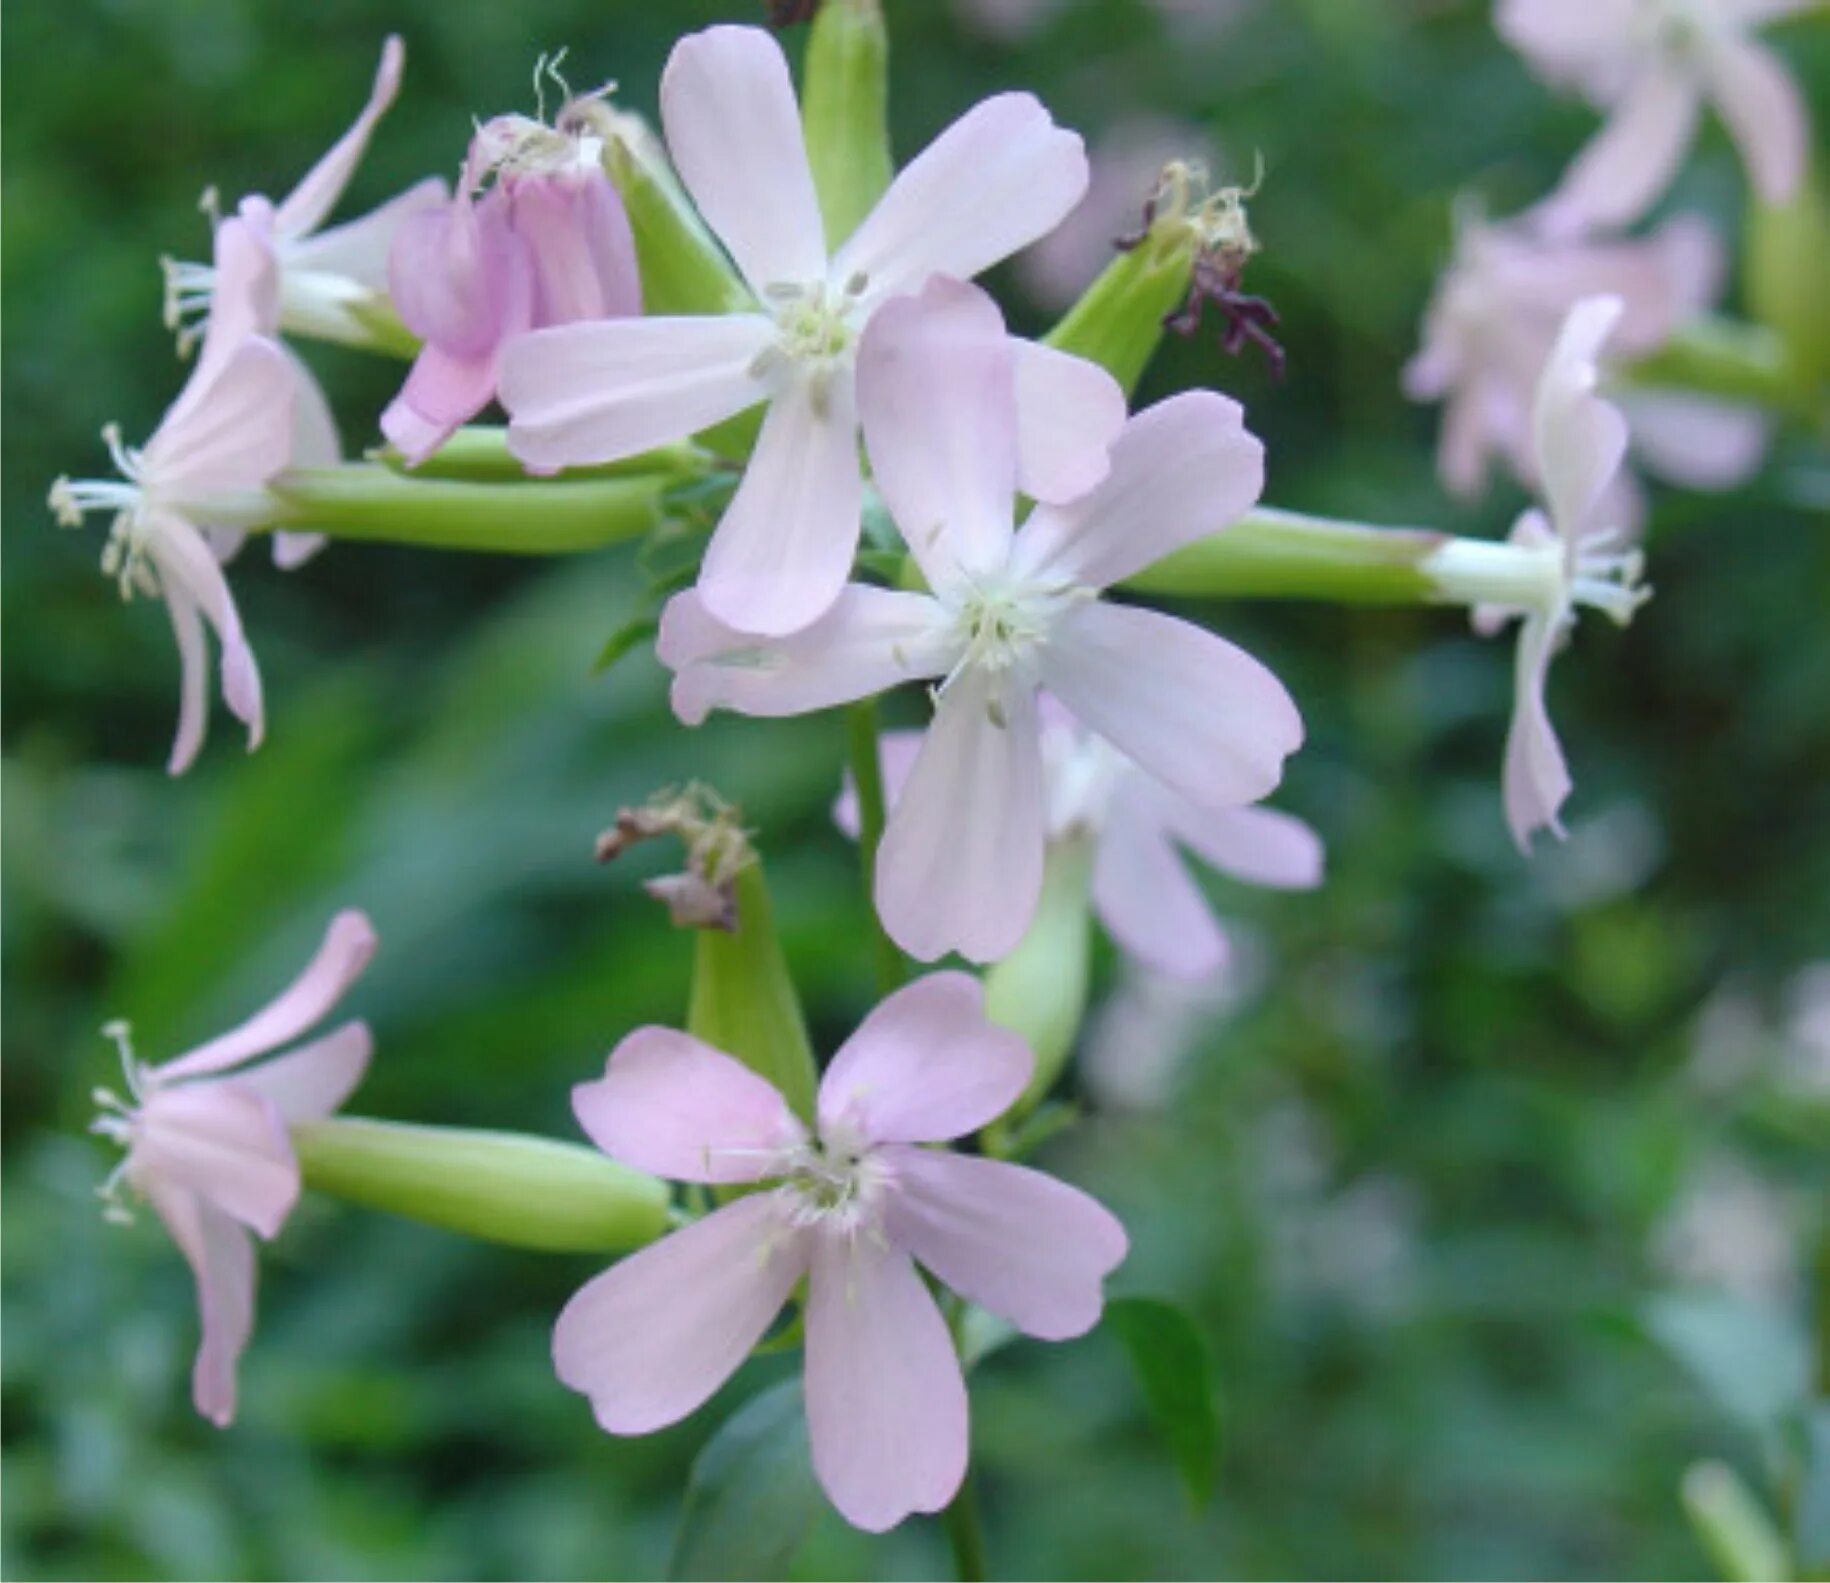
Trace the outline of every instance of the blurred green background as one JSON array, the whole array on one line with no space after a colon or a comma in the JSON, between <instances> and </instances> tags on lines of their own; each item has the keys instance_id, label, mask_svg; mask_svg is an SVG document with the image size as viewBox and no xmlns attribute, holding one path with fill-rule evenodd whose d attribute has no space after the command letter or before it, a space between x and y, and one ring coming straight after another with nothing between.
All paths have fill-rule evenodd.
<instances>
[{"instance_id":1,"label":"blurred green background","mask_svg":"<svg viewBox=\"0 0 1830 1583\"><path fill-rule=\"evenodd\" d=\"M761 6L640 0L259 4L249 0L32 0L9 6L5 80L5 1570L10 1577L643 1577L666 1565L689 1461L725 1411L782 1368L753 1363L711 1410L646 1441L612 1442L549 1373L547 1327L592 1260L508 1253L310 1197L269 1255L238 1425L218 1434L191 1416L186 1383L196 1329L188 1273L153 1221L105 1226L93 1193L114 1152L85 1134L89 1088L114 1076L101 1022L126 1015L154 1061L234 1019L289 975L338 905L368 908L384 948L353 1002L380 1040L359 1112L573 1134L566 1093L633 1024L681 1016L689 950L625 872L594 867L590 840L621 804L693 775L740 799L767 852L793 965L828 1050L871 999L851 851L826 822L843 744L838 718L675 727L649 658L594 678L589 662L633 599L629 553L548 565L338 546L293 576L248 553L234 582L268 682L270 744L248 760L220 707L198 770L166 780L177 666L161 611L121 605L95 568L103 534L57 532L41 502L53 475L102 473L101 422L143 439L182 377L159 319L158 255L200 256L199 190L283 192L356 110L385 30L408 37L408 83L343 212L459 162L472 115L528 106L534 56L565 44L575 84L614 75L644 111L672 35ZM1236 927L1237 969L1219 995L1165 999L1099 962L1116 1010L1088 1033L1091 1120L1045 1158L1122 1211L1136 1248L1114 1285L1186 1304L1212 1346L1224 1433L1219 1479L1204 1509L1187 1501L1112 1338L1006 1348L974 1376L974 1451L994 1569L1009 1576L1706 1576L1713 1563L1681 1515L1679 1479L1696 1458L1721 1457L1798 1522L1830 1568L1830 1418L1804 1405L1830 1366L1826 1143L1830 1085L1830 583L1823 456L1796 435L1734 496L1654 495L1653 603L1628 633L1588 622L1553 679L1553 706L1578 776L1570 843L1522 864L1504 835L1496 786L1511 659L1449 614L1257 606L1203 611L1286 677L1311 726L1279 799L1325 832L1331 878L1314 898L1213 889ZM891 0L897 145L904 157L982 93L1023 85L1096 140L1142 117L1190 127L1241 178L1266 156L1252 283L1283 311L1292 375L1282 387L1204 344L1169 346L1143 396L1210 382L1247 402L1280 505L1499 535L1519 504L1505 488L1471 511L1447 507L1430 471L1435 419L1396 391L1463 186L1503 213L1544 191L1593 118L1534 85L1469 0L1267 0L1243 5L1061 0L1051 7ZM939 1530L921 1521L874 1542L825 1515L795 1564L803 1576L946 1576ZM400 367L309 348L359 449ZM1677 194L1735 234L1742 188L1731 149L1712 126ZM1830 30L1807 20L1773 35L1830 125ZM1020 268L996 278L1019 324L1048 322Z\"/></svg>"}]
</instances>

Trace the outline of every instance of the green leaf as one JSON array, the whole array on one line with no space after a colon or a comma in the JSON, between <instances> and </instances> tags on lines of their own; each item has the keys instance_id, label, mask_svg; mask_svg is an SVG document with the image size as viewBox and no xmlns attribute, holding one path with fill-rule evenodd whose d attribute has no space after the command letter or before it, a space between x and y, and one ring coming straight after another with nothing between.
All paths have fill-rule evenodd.
<instances>
[{"instance_id":1,"label":"green leaf","mask_svg":"<svg viewBox=\"0 0 1830 1583\"><path fill-rule=\"evenodd\" d=\"M758 1394L726 1421L701 1451L691 1470L668 1576L674 1579L748 1579L783 1576L818 1514L822 1497L812 1471L800 1381L789 1379Z\"/></svg>"},{"instance_id":2,"label":"green leaf","mask_svg":"<svg viewBox=\"0 0 1830 1583\"><path fill-rule=\"evenodd\" d=\"M1800 1319L1785 1309L1712 1290L1669 1290L1646 1303L1641 1319L1648 1335L1684 1366L1724 1411L1756 1435L1774 1434L1809 1402L1811 1375L1810 1339Z\"/></svg>"},{"instance_id":3,"label":"green leaf","mask_svg":"<svg viewBox=\"0 0 1830 1583\"><path fill-rule=\"evenodd\" d=\"M1132 1297L1107 1301L1104 1324L1123 1346L1136 1372L1151 1418L1167 1443L1193 1503L1199 1509L1210 1499L1214 1485L1219 1443L1219 1427L1208 1351L1199 1330L1181 1309L1157 1299Z\"/></svg>"},{"instance_id":4,"label":"green leaf","mask_svg":"<svg viewBox=\"0 0 1830 1583\"><path fill-rule=\"evenodd\" d=\"M615 628L591 665L593 674L602 673L641 644L658 634L659 618L651 609L644 609Z\"/></svg>"}]
</instances>

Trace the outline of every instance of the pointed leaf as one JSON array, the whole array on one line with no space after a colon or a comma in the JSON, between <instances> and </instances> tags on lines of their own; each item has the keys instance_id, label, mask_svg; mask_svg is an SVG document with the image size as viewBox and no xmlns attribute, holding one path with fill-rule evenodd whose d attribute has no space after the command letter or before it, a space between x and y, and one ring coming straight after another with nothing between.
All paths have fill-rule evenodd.
<instances>
[{"instance_id":1,"label":"pointed leaf","mask_svg":"<svg viewBox=\"0 0 1830 1583\"><path fill-rule=\"evenodd\" d=\"M1214 1486L1219 1443L1219 1425L1207 1348L1199 1331L1183 1310L1160 1300L1132 1296L1107 1302L1104 1325L1119 1339L1136 1372L1151 1418L1167 1443L1192 1501L1198 1509L1210 1499Z\"/></svg>"}]
</instances>

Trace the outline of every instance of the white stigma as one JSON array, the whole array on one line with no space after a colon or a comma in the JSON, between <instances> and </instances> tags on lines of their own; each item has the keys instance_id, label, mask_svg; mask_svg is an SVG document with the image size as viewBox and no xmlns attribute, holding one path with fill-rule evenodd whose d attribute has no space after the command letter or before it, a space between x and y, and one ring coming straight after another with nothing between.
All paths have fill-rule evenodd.
<instances>
[{"instance_id":1,"label":"white stigma","mask_svg":"<svg viewBox=\"0 0 1830 1583\"><path fill-rule=\"evenodd\" d=\"M878 1227L882 1194L887 1181L887 1171L871 1150L841 1132L829 1140L800 1146L788 1157L782 1182L778 1188L791 1224L799 1228L819 1227L849 1234L862 1230L873 1231Z\"/></svg>"},{"instance_id":2,"label":"white stigma","mask_svg":"<svg viewBox=\"0 0 1830 1583\"><path fill-rule=\"evenodd\" d=\"M134 1057L129 1026L124 1020L105 1024L102 1033L115 1042L130 1100L125 1100L106 1087L96 1087L90 1096L101 1112L91 1123L88 1131L106 1138L124 1150L131 1149L138 1108L145 1098L147 1071ZM103 1217L113 1223L131 1224L133 1217L120 1192L132 1158L123 1157L96 1190L104 1206Z\"/></svg>"},{"instance_id":3,"label":"white stigma","mask_svg":"<svg viewBox=\"0 0 1830 1583\"><path fill-rule=\"evenodd\" d=\"M1601 611L1620 626L1628 625L1639 608L1650 599L1652 590L1641 583L1645 565L1643 553L1636 548L1619 549L1624 537L1619 529L1609 529L1590 535L1574 547L1566 575L1567 598L1572 607L1587 606Z\"/></svg>"},{"instance_id":4,"label":"white stigma","mask_svg":"<svg viewBox=\"0 0 1830 1583\"><path fill-rule=\"evenodd\" d=\"M763 379L793 371L808 380L816 413L825 417L832 380L839 371L849 367L861 328L858 311L869 280L860 272L838 286L825 281L806 283L780 282L765 286L763 296L776 321L776 337L749 365L752 376Z\"/></svg>"}]
</instances>

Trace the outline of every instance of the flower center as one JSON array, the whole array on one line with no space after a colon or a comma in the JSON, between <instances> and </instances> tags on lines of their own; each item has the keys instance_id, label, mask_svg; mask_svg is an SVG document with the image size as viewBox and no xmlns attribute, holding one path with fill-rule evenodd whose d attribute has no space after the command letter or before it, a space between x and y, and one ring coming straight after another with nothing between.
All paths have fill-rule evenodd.
<instances>
[{"instance_id":1,"label":"flower center","mask_svg":"<svg viewBox=\"0 0 1830 1583\"><path fill-rule=\"evenodd\" d=\"M798 1227L821 1227L847 1233L877 1225L886 1172L872 1151L857 1141L842 1137L801 1146L791 1156L778 1189L786 1203L790 1221Z\"/></svg>"},{"instance_id":2,"label":"flower center","mask_svg":"<svg viewBox=\"0 0 1830 1583\"><path fill-rule=\"evenodd\" d=\"M1652 590L1641 582L1644 570L1644 554L1637 548L1620 548L1624 538L1620 529L1611 528L1589 536L1574 547L1566 574L1566 596L1571 607L1585 606L1598 609L1618 625L1626 626L1640 607L1650 599Z\"/></svg>"},{"instance_id":3,"label":"flower center","mask_svg":"<svg viewBox=\"0 0 1830 1583\"><path fill-rule=\"evenodd\" d=\"M100 480L74 480L60 476L51 487L47 500L60 527L79 527L90 512L114 512L114 518L101 560L103 572L117 582L123 599L130 599L136 591L155 597L160 589L147 551L148 527L147 504L149 493L144 477L142 452L124 444L118 425L111 423L101 433L121 478Z\"/></svg>"},{"instance_id":4,"label":"flower center","mask_svg":"<svg viewBox=\"0 0 1830 1583\"><path fill-rule=\"evenodd\" d=\"M777 282L764 287L763 296L775 319L776 337L753 361L749 370L754 377L768 380L794 372L808 381L816 413L825 416L832 379L850 362L860 330L858 308L869 281L860 272L839 287L823 280L811 283Z\"/></svg>"}]
</instances>

